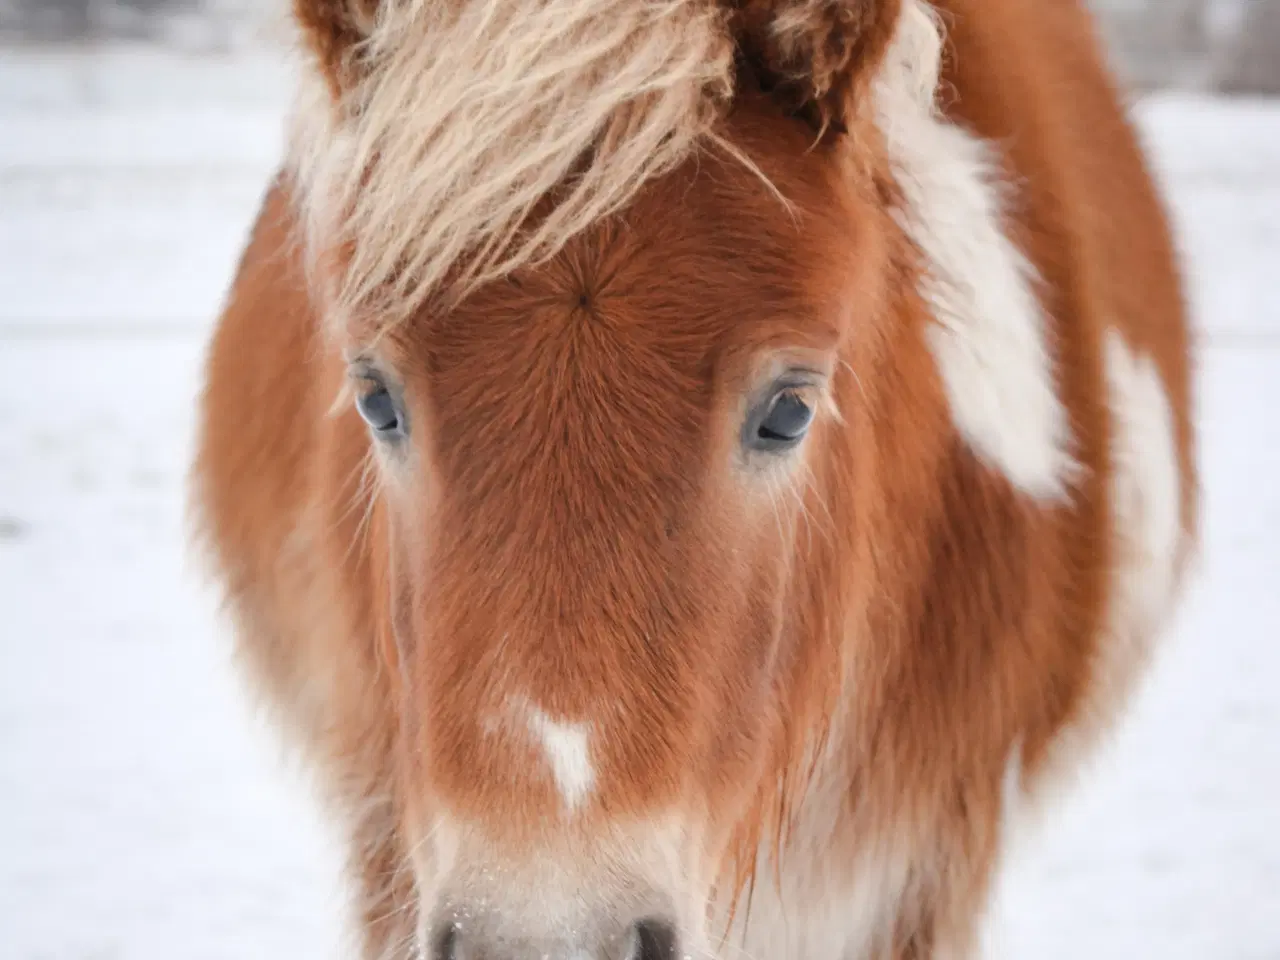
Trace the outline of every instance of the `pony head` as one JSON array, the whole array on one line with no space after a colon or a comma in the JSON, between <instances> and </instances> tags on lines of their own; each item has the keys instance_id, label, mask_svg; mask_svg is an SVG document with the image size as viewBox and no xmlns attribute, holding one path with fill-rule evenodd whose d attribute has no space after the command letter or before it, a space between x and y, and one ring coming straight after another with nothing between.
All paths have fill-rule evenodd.
<instances>
[{"instance_id":1,"label":"pony head","mask_svg":"<svg viewBox=\"0 0 1280 960\"><path fill-rule=\"evenodd\" d=\"M292 175L316 295L346 372L377 486L370 519L385 660L396 677L398 827L413 855L423 944L441 957L576 956L659 959L708 950L768 851L778 847L840 707L870 556L855 532L875 506L859 497L860 460L848 418L869 424L878 359L906 317L919 316L917 250L903 225L883 114L887 103L929 122L940 53L937 25L925 4L892 0L326 0L294 3L310 60L291 145Z\"/></svg>"}]
</instances>

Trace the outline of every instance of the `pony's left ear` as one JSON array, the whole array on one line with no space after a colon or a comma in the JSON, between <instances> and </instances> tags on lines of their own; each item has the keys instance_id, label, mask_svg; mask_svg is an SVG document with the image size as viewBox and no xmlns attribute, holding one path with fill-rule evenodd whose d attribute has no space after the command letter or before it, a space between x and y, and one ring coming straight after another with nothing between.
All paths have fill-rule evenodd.
<instances>
[{"instance_id":1,"label":"pony's left ear","mask_svg":"<svg viewBox=\"0 0 1280 960\"><path fill-rule=\"evenodd\" d=\"M901 0L729 0L734 37L745 72L753 76L788 109L801 116L821 132L841 132L847 127L865 96L891 42L903 6Z\"/></svg>"}]
</instances>

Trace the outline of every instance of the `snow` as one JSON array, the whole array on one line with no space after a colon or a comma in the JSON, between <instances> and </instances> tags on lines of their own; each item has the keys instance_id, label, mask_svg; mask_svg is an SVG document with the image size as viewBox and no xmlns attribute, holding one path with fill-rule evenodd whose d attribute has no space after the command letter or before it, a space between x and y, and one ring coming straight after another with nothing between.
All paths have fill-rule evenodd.
<instances>
[{"instance_id":1,"label":"snow","mask_svg":"<svg viewBox=\"0 0 1280 960\"><path fill-rule=\"evenodd\" d=\"M0 600L8 626L0 637L0 958L7 960L214 960L344 956L340 855L302 777L285 761L268 726L247 707L230 662L226 632L184 549L182 484L190 450L192 408L206 336L280 145L284 75L268 58L201 59L134 49L72 56L31 50L0 53ZM1141 103L1136 110L1168 190L1192 271L1202 349L1198 405L1206 501L1206 540L1197 584L1126 725L1012 865L996 926L1007 957L1190 960L1280 959L1280 627L1280 417L1280 216L1280 105L1167 96Z\"/></svg>"}]
</instances>

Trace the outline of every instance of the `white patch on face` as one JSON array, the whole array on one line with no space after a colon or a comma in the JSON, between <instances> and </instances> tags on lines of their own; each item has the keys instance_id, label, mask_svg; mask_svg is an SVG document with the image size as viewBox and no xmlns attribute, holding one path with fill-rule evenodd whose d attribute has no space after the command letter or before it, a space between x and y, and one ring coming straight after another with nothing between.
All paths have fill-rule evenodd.
<instances>
[{"instance_id":1,"label":"white patch on face","mask_svg":"<svg viewBox=\"0 0 1280 960\"><path fill-rule=\"evenodd\" d=\"M1069 421L1057 393L1044 313L1035 292L1036 271L1005 232L997 169L987 144L940 116L935 103L942 38L935 14L922 0L908 0L877 88L877 109L906 202L899 219L923 254L928 268L920 289L936 320L928 338L957 428L978 456L1026 494L1045 499L1061 496L1074 471Z\"/></svg>"},{"instance_id":2,"label":"white patch on face","mask_svg":"<svg viewBox=\"0 0 1280 960\"><path fill-rule=\"evenodd\" d=\"M566 806L571 810L577 809L588 797L594 784L595 776L589 753L589 725L582 723L567 724L553 720L541 710L535 707L528 710L527 721L530 732L537 738L552 769L553 775Z\"/></svg>"},{"instance_id":3,"label":"white patch on face","mask_svg":"<svg viewBox=\"0 0 1280 960\"><path fill-rule=\"evenodd\" d=\"M591 725L584 722L570 723L555 720L539 707L526 698L512 698L509 705L512 715L522 724L543 752L565 805L570 812L576 811L588 799L595 784L595 773L590 756Z\"/></svg>"}]
</instances>

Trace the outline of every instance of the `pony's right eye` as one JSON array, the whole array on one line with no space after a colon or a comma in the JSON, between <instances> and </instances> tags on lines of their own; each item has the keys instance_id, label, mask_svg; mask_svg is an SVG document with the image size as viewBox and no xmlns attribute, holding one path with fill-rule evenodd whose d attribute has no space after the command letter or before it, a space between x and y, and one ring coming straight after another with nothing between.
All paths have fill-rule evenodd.
<instances>
[{"instance_id":1,"label":"pony's right eye","mask_svg":"<svg viewBox=\"0 0 1280 960\"><path fill-rule=\"evenodd\" d=\"M398 405L386 386L375 381L370 384L370 389L358 395L356 405L361 416L375 433L382 436L391 437L398 435L402 432L403 420Z\"/></svg>"}]
</instances>

